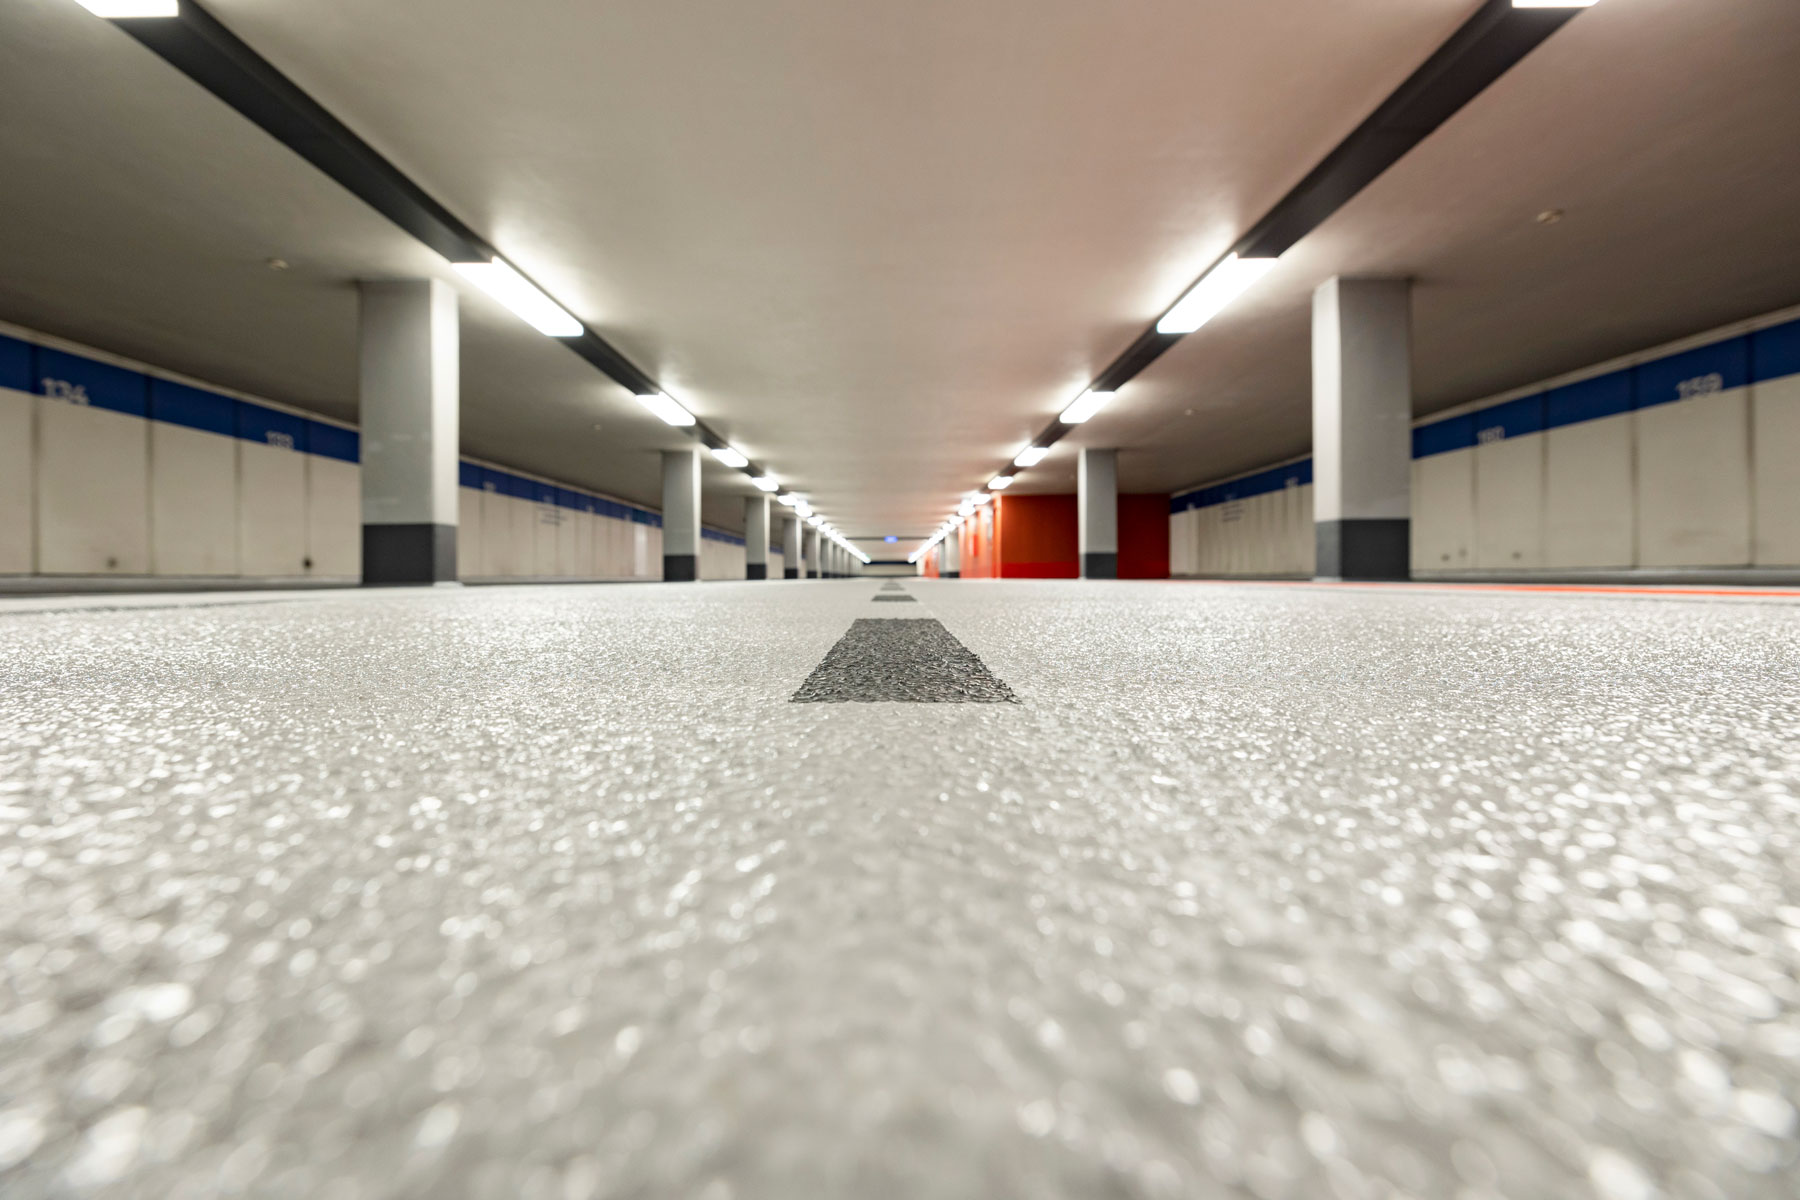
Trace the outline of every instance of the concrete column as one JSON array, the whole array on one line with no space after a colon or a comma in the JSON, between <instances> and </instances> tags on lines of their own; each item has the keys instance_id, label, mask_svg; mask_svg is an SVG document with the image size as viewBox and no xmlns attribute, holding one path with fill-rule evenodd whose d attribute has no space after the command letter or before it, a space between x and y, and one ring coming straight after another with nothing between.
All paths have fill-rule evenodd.
<instances>
[{"instance_id":1,"label":"concrete column","mask_svg":"<svg viewBox=\"0 0 1800 1200\"><path fill-rule=\"evenodd\" d=\"M770 501L767 495L760 494L745 499L746 578L752 580L764 580L768 579Z\"/></svg>"},{"instance_id":2,"label":"concrete column","mask_svg":"<svg viewBox=\"0 0 1800 1200\"><path fill-rule=\"evenodd\" d=\"M820 548L821 538L816 528L808 526L804 532L804 569L802 577L815 579L820 578Z\"/></svg>"},{"instance_id":3,"label":"concrete column","mask_svg":"<svg viewBox=\"0 0 1800 1200\"><path fill-rule=\"evenodd\" d=\"M1078 462L1078 532L1081 574L1085 579L1118 579L1118 526L1117 449L1082 448Z\"/></svg>"},{"instance_id":4,"label":"concrete column","mask_svg":"<svg viewBox=\"0 0 1800 1200\"><path fill-rule=\"evenodd\" d=\"M455 581L459 434L459 323L456 291L444 281L425 279L361 283L360 287L359 402L361 432L362 580L365 585L424 584Z\"/></svg>"},{"instance_id":5,"label":"concrete column","mask_svg":"<svg viewBox=\"0 0 1800 1200\"><path fill-rule=\"evenodd\" d=\"M799 518L792 516L783 518L784 579L801 579L802 559L802 524Z\"/></svg>"},{"instance_id":6,"label":"concrete column","mask_svg":"<svg viewBox=\"0 0 1800 1200\"><path fill-rule=\"evenodd\" d=\"M1403 280L1359 280L1332 278L1315 291L1313 305L1313 436L1316 575L1328 579L1407 579L1410 571L1411 380L1410 375L1410 282Z\"/></svg>"},{"instance_id":7,"label":"concrete column","mask_svg":"<svg viewBox=\"0 0 1800 1200\"><path fill-rule=\"evenodd\" d=\"M699 579L700 529L700 447L662 452L663 580L671 582L690 582Z\"/></svg>"},{"instance_id":8,"label":"concrete column","mask_svg":"<svg viewBox=\"0 0 1800 1200\"><path fill-rule=\"evenodd\" d=\"M939 577L943 579L953 579L960 578L961 555L961 541L962 527L959 525L948 533L940 544L940 564Z\"/></svg>"}]
</instances>

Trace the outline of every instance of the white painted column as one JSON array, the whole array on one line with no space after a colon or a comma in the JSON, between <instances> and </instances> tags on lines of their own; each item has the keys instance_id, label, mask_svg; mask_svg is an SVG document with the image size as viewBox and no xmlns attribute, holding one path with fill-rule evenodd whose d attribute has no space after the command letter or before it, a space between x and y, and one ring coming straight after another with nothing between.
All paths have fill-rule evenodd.
<instances>
[{"instance_id":1,"label":"white painted column","mask_svg":"<svg viewBox=\"0 0 1800 1200\"><path fill-rule=\"evenodd\" d=\"M803 558L802 543L802 522L797 516L787 516L783 520L784 579L802 579Z\"/></svg>"},{"instance_id":2,"label":"white painted column","mask_svg":"<svg viewBox=\"0 0 1800 1200\"><path fill-rule=\"evenodd\" d=\"M365 282L359 285L359 411L361 430L362 578L364 585L425 584L455 581L459 434L459 329L456 291L440 279Z\"/></svg>"},{"instance_id":3,"label":"white painted column","mask_svg":"<svg viewBox=\"0 0 1800 1200\"><path fill-rule=\"evenodd\" d=\"M804 529L804 568L802 578L820 579L820 550L821 538L816 528L809 526Z\"/></svg>"},{"instance_id":4,"label":"white painted column","mask_svg":"<svg viewBox=\"0 0 1800 1200\"><path fill-rule=\"evenodd\" d=\"M949 579L960 578L961 560L961 546L962 526L958 525L947 534L940 544L940 578Z\"/></svg>"},{"instance_id":5,"label":"white painted column","mask_svg":"<svg viewBox=\"0 0 1800 1200\"><path fill-rule=\"evenodd\" d=\"M700 529L700 447L662 452L663 580L670 582L691 582L699 579Z\"/></svg>"},{"instance_id":6,"label":"white painted column","mask_svg":"<svg viewBox=\"0 0 1800 1200\"><path fill-rule=\"evenodd\" d=\"M1078 533L1081 576L1087 579L1118 579L1118 526L1117 449L1081 448L1078 461Z\"/></svg>"},{"instance_id":7,"label":"white painted column","mask_svg":"<svg viewBox=\"0 0 1800 1200\"><path fill-rule=\"evenodd\" d=\"M768 578L770 502L766 494L745 498L746 579L763 580Z\"/></svg>"},{"instance_id":8,"label":"white painted column","mask_svg":"<svg viewBox=\"0 0 1800 1200\"><path fill-rule=\"evenodd\" d=\"M1315 529L1318 577L1333 579L1405 579L1409 577L1411 436L1410 283L1405 280L1361 280L1333 278L1315 290L1313 305L1313 440Z\"/></svg>"}]
</instances>

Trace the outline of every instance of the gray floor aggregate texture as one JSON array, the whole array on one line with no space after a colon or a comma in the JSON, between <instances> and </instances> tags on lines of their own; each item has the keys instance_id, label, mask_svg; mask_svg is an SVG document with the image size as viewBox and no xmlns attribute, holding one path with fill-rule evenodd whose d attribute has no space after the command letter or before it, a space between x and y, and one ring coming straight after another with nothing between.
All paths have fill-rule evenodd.
<instances>
[{"instance_id":1,"label":"gray floor aggregate texture","mask_svg":"<svg viewBox=\"0 0 1800 1200\"><path fill-rule=\"evenodd\" d=\"M907 618L934 617L1017 694L1017 704L790 704L789 699L870 605L871 581L334 593L274 604L0 614L0 1195L193 1197L824 1197L1693 1198L1794 1196L1800 1036L1800 606L1663 599L1169 584L908 582Z\"/></svg>"}]
</instances>

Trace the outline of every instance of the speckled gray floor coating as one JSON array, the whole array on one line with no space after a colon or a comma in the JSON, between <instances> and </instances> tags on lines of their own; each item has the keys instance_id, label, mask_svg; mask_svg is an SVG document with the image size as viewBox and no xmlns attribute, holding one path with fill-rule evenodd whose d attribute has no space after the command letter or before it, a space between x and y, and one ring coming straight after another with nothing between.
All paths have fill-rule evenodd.
<instances>
[{"instance_id":1,"label":"speckled gray floor coating","mask_svg":"<svg viewBox=\"0 0 1800 1200\"><path fill-rule=\"evenodd\" d=\"M1018 693L1019 704L792 704L787 700L854 620L877 612L872 581L621 587L530 587L312 596L276 604L0 615L0 1190L9 1200L66 1195L169 1197L833 1197L1692 1198L1793 1196L1800 953L1800 609L1784 604L1169 584L909 582L908 617L935 616Z\"/></svg>"}]
</instances>

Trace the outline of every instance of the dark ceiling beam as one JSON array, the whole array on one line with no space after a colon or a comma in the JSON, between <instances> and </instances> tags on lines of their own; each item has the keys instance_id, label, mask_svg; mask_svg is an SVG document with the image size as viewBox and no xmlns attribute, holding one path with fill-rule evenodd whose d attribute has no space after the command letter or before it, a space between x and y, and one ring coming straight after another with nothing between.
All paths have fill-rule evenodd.
<instances>
[{"instance_id":1,"label":"dark ceiling beam","mask_svg":"<svg viewBox=\"0 0 1800 1200\"><path fill-rule=\"evenodd\" d=\"M451 262L484 262L503 256L483 237L468 226L194 0L181 0L179 16L158 18L116 18L111 22L433 251ZM556 339L636 397L659 393L659 384L584 321L580 336ZM691 434L710 450L728 443L698 417ZM742 471L752 477L766 472L753 462Z\"/></svg>"},{"instance_id":2,"label":"dark ceiling beam","mask_svg":"<svg viewBox=\"0 0 1800 1200\"><path fill-rule=\"evenodd\" d=\"M1463 25L1243 236L1228 252L1249 258L1276 258L1320 225L1578 13L1578 8L1514 8L1511 0L1487 0ZM1093 379L1091 391L1117 391L1187 335L1158 333L1154 323ZM1033 446L1050 447L1073 428L1054 419L1032 442ZM1014 473L1010 463L1000 474Z\"/></svg>"}]
</instances>

